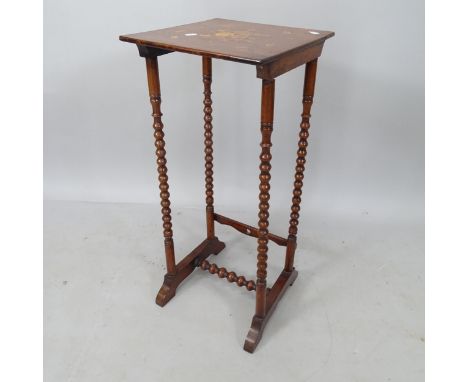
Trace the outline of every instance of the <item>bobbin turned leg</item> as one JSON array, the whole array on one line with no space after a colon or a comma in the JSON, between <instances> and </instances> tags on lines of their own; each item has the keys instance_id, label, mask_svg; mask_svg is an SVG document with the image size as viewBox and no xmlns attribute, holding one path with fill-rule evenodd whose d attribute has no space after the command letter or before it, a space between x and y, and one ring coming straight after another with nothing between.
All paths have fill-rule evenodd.
<instances>
[{"instance_id":1,"label":"bobbin turned leg","mask_svg":"<svg viewBox=\"0 0 468 382\"><path fill-rule=\"evenodd\" d=\"M256 316L265 317L266 313L266 286L268 250L269 202L270 196L269 192L270 188L271 152L271 136L273 129L274 97L275 80L263 80L262 85L261 133L262 135L261 145L260 164L260 184L258 224L259 228L257 264Z\"/></svg>"},{"instance_id":2,"label":"bobbin turned leg","mask_svg":"<svg viewBox=\"0 0 468 382\"><path fill-rule=\"evenodd\" d=\"M295 173L295 177L289 226L289 231L284 270L290 273L294 268L294 256L296 248L297 234L302 190L308 143L307 141L309 134L310 122L310 113L313 100L317 67L317 59L306 64L304 81L303 96L303 104L302 121L300 127Z\"/></svg>"},{"instance_id":3,"label":"bobbin turned leg","mask_svg":"<svg viewBox=\"0 0 468 382\"><path fill-rule=\"evenodd\" d=\"M277 304L285 292L288 286L292 285L297 277L297 272L293 266L300 206L304 172L305 168L307 140L308 136L310 114L313 98L317 65L317 59L306 64L303 95L303 108L296 163L296 169L290 219L289 234L287 242L285 265L284 269L273 286L266 295L265 304L263 302L263 295L259 296L259 281L264 275L266 280L267 241L259 236L259 258L257 288L257 309L256 314L253 318L251 327L244 345L246 351L253 352L261 338L262 333L268 320ZM260 220L259 225L261 230L263 224L267 230L268 225L268 204L262 206L262 201L267 202L269 198L269 161L271 157L269 150L270 144L268 132L266 141L263 133L262 146L261 182L260 205ZM263 119L270 114L263 114L264 109L263 92L262 95L262 134L268 120ZM271 120L273 116L273 102L271 102ZM263 163L264 158L268 163ZM264 173L263 169L268 171Z\"/></svg>"},{"instance_id":4,"label":"bobbin turned leg","mask_svg":"<svg viewBox=\"0 0 468 382\"><path fill-rule=\"evenodd\" d=\"M208 79L205 83L205 133L206 173L207 219L208 233L207 238L196 248L176 265L175 258L172 227L168 179L166 163L166 156L161 107L161 97L159 75L157 56L165 53L141 47L140 54L146 58L149 92L152 106L154 122L153 124L159 177L158 176L161 201L164 239L167 273L164 278L164 282L157 295L156 300L157 305L163 306L175 295L178 285L205 259L211 254L217 254L226 246L214 236L213 203L212 164L211 109L210 85L211 81L211 62L204 64L204 72Z\"/></svg>"},{"instance_id":5,"label":"bobbin turned leg","mask_svg":"<svg viewBox=\"0 0 468 382\"><path fill-rule=\"evenodd\" d=\"M260 200L258 252L258 257L256 313L253 318L251 326L244 345L244 351L253 352L261 339L262 334L268 320L276 306L288 287L293 284L298 274L294 267L294 255L296 248L296 239L303 181L305 167L308 132L310 125L309 121L314 91L317 65L316 59L306 64L303 94L303 108L296 163L296 168L290 219L289 234L287 241L286 255L284 269L270 290L266 290L266 277L268 242L268 209L271 153L270 153L274 98L274 81L263 80L262 93L262 143L260 185Z\"/></svg>"},{"instance_id":6,"label":"bobbin turned leg","mask_svg":"<svg viewBox=\"0 0 468 382\"><path fill-rule=\"evenodd\" d=\"M155 299L157 304L163 306L175 295L175 288L172 282L176 274L176 269L170 206L168 178L167 174L165 145L161 109L161 98L158 65L157 57L146 57L146 62L150 101L152 106L152 115L154 119L153 125L157 160L157 164L162 213L164 242L167 271L164 283Z\"/></svg>"},{"instance_id":7,"label":"bobbin turned leg","mask_svg":"<svg viewBox=\"0 0 468 382\"><path fill-rule=\"evenodd\" d=\"M271 158L271 136L273 129L274 99L275 80L262 80L261 119L261 132L262 138L261 142L260 167L260 185L259 204L258 241L256 299L256 307L251 329L248 334L244 346L245 351L253 352L261 337L262 330L258 330L258 324L254 325L257 322L263 322L266 316L267 310L267 289L266 285L267 269L268 235L269 201Z\"/></svg>"},{"instance_id":8,"label":"bobbin turned leg","mask_svg":"<svg viewBox=\"0 0 468 382\"><path fill-rule=\"evenodd\" d=\"M213 164L213 137L212 114L211 84L212 82L212 59L209 57L203 57L202 60L203 78L204 90L204 122L205 166L205 184L206 206L207 239L211 239L215 238L214 217Z\"/></svg>"},{"instance_id":9,"label":"bobbin turned leg","mask_svg":"<svg viewBox=\"0 0 468 382\"><path fill-rule=\"evenodd\" d=\"M161 98L158 63L157 57L171 52L164 50L138 45L140 56L145 57L146 63L149 92L152 108L153 124L156 150L158 174L161 201L165 252L167 270L163 284L156 297L156 304L163 306L175 296L178 285L196 269L202 261L212 254L218 254L226 245L219 241L214 235L214 229L208 231L207 238L191 252L176 264L175 260L169 192L168 177L166 163L166 156L161 107ZM210 80L205 86L205 117L207 136L206 149L206 155L209 156L206 160L207 165L207 203L212 207L212 173L208 172L212 169L211 111ZM211 78L211 67L207 74ZM208 199L211 195L210 202Z\"/></svg>"}]
</instances>

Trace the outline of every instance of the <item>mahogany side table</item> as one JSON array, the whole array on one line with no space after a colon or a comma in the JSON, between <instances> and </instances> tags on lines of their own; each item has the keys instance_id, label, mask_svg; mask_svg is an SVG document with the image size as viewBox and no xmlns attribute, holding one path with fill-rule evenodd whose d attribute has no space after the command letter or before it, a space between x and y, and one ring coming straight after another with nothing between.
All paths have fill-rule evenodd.
<instances>
[{"instance_id":1,"label":"mahogany side table","mask_svg":"<svg viewBox=\"0 0 468 382\"><path fill-rule=\"evenodd\" d=\"M318 58L321 54L325 40L333 36L333 32L277 26L220 19L214 19L160 30L120 36L120 40L136 44L140 55L145 58L152 113L162 213L164 241L167 270L163 284L156 297L156 303L162 307L175 296L177 286L198 267L256 293L256 306L250 329L245 340L244 351L253 352L260 340L266 323L289 285L293 285L298 273L293 266L305 164L310 114L313 99ZM175 261L165 146L161 108L161 96L158 65L158 57L173 52L181 52L202 56L202 64L204 91L204 122L206 213L207 238L179 262ZM260 129L261 133L260 172L258 228L231 219L215 212L213 194L213 139L211 87L213 58L233 61L256 66L257 77L262 80ZM273 129L275 78L301 65L305 65L305 75L302 100L303 106L302 119L300 127L288 237L282 237L269 232L269 201L271 158L271 137ZM215 235L215 222L230 226L247 235L257 238L257 277L255 282L207 261L210 255L216 255L226 247ZM286 248L284 269L271 288L266 287L268 245L270 241Z\"/></svg>"}]
</instances>

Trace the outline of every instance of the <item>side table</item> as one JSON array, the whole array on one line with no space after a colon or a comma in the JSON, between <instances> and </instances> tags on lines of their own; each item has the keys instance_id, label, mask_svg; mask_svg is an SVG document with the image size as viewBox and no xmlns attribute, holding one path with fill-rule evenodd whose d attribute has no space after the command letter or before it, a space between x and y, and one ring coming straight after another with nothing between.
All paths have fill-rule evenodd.
<instances>
[{"instance_id":1,"label":"side table","mask_svg":"<svg viewBox=\"0 0 468 382\"><path fill-rule=\"evenodd\" d=\"M293 284L298 274L294 267L294 255L296 248L298 224L310 123L310 113L313 100L318 58L321 54L325 40L333 36L333 32L261 24L221 19L214 19L160 30L120 36L120 40L136 44L141 57L145 58L152 113L162 214L165 252L167 271L163 284L156 297L156 303L162 307L175 296L178 285L198 267L256 293L256 308L243 350L253 352L261 338L265 325L288 286ZM204 90L205 182L207 238L179 262L175 260L166 156L161 107L161 96L158 65L158 57L173 52L181 52L202 56L202 66ZM213 138L211 87L213 58L233 61L256 66L257 77L262 80L260 129L261 133L260 172L258 228L251 226L216 213L214 209L213 176ZM269 232L269 213L271 154L274 106L275 78L301 65L305 65L305 73L302 102L303 106L299 135L288 236L282 237ZM230 226L242 233L257 238L257 280L248 280L244 277L208 261L209 255L216 255L226 247L215 235L215 222ZM267 262L268 245L270 241L286 248L284 269L271 287L267 287Z\"/></svg>"}]
</instances>

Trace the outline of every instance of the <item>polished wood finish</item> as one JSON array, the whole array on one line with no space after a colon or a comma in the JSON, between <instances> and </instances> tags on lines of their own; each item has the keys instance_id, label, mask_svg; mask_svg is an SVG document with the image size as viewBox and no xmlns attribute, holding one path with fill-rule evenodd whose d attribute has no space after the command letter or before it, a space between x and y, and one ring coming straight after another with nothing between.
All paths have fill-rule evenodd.
<instances>
[{"instance_id":1,"label":"polished wood finish","mask_svg":"<svg viewBox=\"0 0 468 382\"><path fill-rule=\"evenodd\" d=\"M294 282L298 274L294 267L294 257L296 249L300 207L310 125L310 115L314 93L318 58L321 54L325 40L333 36L332 32L258 24L219 19L207 21L154 31L121 36L121 40L137 44L140 56L146 59L149 93L151 102L163 225L163 231L167 272L155 302L162 307L176 294L176 289L197 267L255 293L256 297L255 313L243 349L250 353L256 349L268 321L282 296ZM202 56L204 130L206 239L177 264L175 258L165 144L161 108L161 95L158 64L158 57L174 51L183 52ZM262 79L260 125L261 141L259 185L258 228L246 224L216 213L214 205L214 179L212 93L212 58L217 58L255 65L257 77ZM305 72L302 102L302 110L288 234L287 239L269 232L269 215L271 155L276 77L305 63ZM208 261L208 256L219 254L226 246L215 235L215 222L232 227L243 234L257 238L257 263L256 282ZM271 288L267 288L268 245L270 241L285 247L285 267Z\"/></svg>"},{"instance_id":2,"label":"polished wood finish","mask_svg":"<svg viewBox=\"0 0 468 382\"><path fill-rule=\"evenodd\" d=\"M311 110L313 99L315 86L317 67L317 61L316 59L306 64L303 92L303 97L302 101L303 105L302 120L300 125L300 129L295 172L295 178L293 186L293 192L290 219L288 242L285 264L285 270L290 272L293 268L294 260L294 256L296 245L296 239L299 221L299 217L301 198L305 167L309 134Z\"/></svg>"},{"instance_id":3,"label":"polished wood finish","mask_svg":"<svg viewBox=\"0 0 468 382\"><path fill-rule=\"evenodd\" d=\"M120 36L120 40L143 46L154 48L162 55L174 51L239 62L257 66L257 77L265 79L271 79L320 56L323 44L329 38L333 36L335 32L253 23L216 18L209 20L158 30Z\"/></svg>"},{"instance_id":4,"label":"polished wood finish","mask_svg":"<svg viewBox=\"0 0 468 382\"><path fill-rule=\"evenodd\" d=\"M221 224L230 226L234 228L238 231L246 235L251 236L257 238L259 237L259 231L257 228L224 216L216 213L215 212L214 217L215 221ZM268 235L268 239L272 241L281 246L287 246L288 240L277 235L273 234L269 232Z\"/></svg>"},{"instance_id":5,"label":"polished wood finish","mask_svg":"<svg viewBox=\"0 0 468 382\"><path fill-rule=\"evenodd\" d=\"M258 226L257 269L256 309L256 315L262 317L266 316L266 286L268 250L269 202L270 196L269 192L270 188L271 152L271 137L273 129L274 97L275 84L274 80L263 80L262 85L261 108L261 144L260 165L259 167L260 171L259 180L260 178L259 211L258 215L259 219Z\"/></svg>"},{"instance_id":6,"label":"polished wood finish","mask_svg":"<svg viewBox=\"0 0 468 382\"><path fill-rule=\"evenodd\" d=\"M214 238L214 213L213 168L213 137L212 114L211 84L212 82L212 60L208 57L202 57L202 63L204 90L204 125L205 163L205 183L206 205L207 235L208 238Z\"/></svg>"},{"instance_id":7,"label":"polished wood finish","mask_svg":"<svg viewBox=\"0 0 468 382\"><path fill-rule=\"evenodd\" d=\"M297 277L298 273L295 269L291 272L282 271L275 283L267 295L266 306L266 313L264 316L254 315L252 321L251 326L246 338L244 345L244 350L250 353L253 353L261 338L267 323L278 303L283 296L289 286L292 286Z\"/></svg>"},{"instance_id":8,"label":"polished wood finish","mask_svg":"<svg viewBox=\"0 0 468 382\"><path fill-rule=\"evenodd\" d=\"M161 208L163 224L163 230L167 270L168 274L174 275L176 271L171 215L170 203L169 196L168 171L166 165L166 156L164 136L161 107L161 96L158 63L157 57L147 57L146 60L147 75L150 100L152 107L153 125L156 151L158 176L161 202Z\"/></svg>"},{"instance_id":9,"label":"polished wood finish","mask_svg":"<svg viewBox=\"0 0 468 382\"><path fill-rule=\"evenodd\" d=\"M216 238L205 240L182 260L177 264L175 274L166 273L163 284L156 297L156 305L163 306L176 295L176 290L180 283L186 279L199 265L204 260L211 255L216 255L225 248L225 244Z\"/></svg>"},{"instance_id":10,"label":"polished wood finish","mask_svg":"<svg viewBox=\"0 0 468 382\"><path fill-rule=\"evenodd\" d=\"M297 67L317 59L321 55L323 44L311 46L302 50L298 50L285 57L281 60L275 60L270 63L262 64L257 66L257 77L264 79L272 79Z\"/></svg>"},{"instance_id":11,"label":"polished wood finish","mask_svg":"<svg viewBox=\"0 0 468 382\"><path fill-rule=\"evenodd\" d=\"M249 291L256 290L256 285L253 280L248 280L243 276L239 276L234 272L228 271L223 267L219 268L215 263L211 263L207 260L203 260L199 267L203 270L208 270L212 274L217 274L219 278L226 278L228 282L232 283L236 283L240 287L245 287Z\"/></svg>"}]
</instances>

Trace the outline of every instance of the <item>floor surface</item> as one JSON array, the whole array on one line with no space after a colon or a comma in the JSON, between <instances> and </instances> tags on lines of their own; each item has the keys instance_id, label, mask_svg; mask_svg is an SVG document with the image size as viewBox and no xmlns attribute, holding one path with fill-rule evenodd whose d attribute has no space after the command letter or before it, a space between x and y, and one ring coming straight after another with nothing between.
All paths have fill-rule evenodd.
<instances>
[{"instance_id":1,"label":"floor surface","mask_svg":"<svg viewBox=\"0 0 468 382\"><path fill-rule=\"evenodd\" d=\"M396 222L363 214L358 217L343 219L306 214L301 219L296 264L299 276L293 287L288 290L268 324L262 340L253 355L241 350L254 310L255 295L198 269L179 287L177 295L163 309L154 304L154 297L162 282L165 271L159 209L157 205L62 202L45 202L44 209L44 373L46 382L191 381L263 381L378 382L383 381L422 382L424 377L424 230L420 221ZM242 235L230 227L216 225L217 235L228 246L216 259L215 263L254 279L256 266L256 240ZM193 209L174 210L174 230L177 258L180 259L203 240L204 212ZM283 261L283 248L271 243L268 267L270 283L279 274ZM225 215L252 224L256 223L239 213Z\"/></svg>"}]
</instances>

